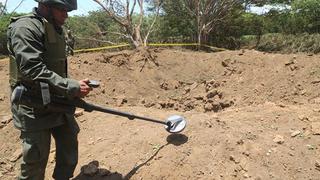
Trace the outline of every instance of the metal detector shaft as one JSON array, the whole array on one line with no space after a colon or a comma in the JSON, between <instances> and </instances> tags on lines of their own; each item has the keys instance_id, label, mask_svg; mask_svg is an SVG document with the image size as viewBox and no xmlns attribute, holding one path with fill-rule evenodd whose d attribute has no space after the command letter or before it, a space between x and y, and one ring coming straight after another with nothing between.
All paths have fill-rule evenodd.
<instances>
[{"instance_id":1,"label":"metal detector shaft","mask_svg":"<svg viewBox=\"0 0 320 180\"><path fill-rule=\"evenodd\" d=\"M156 123L163 124L167 125L166 122L160 121L155 119L139 116L133 114L112 109L103 107L89 103L88 103L83 100L79 98L73 99L74 100L69 100L62 98L54 97L56 98L51 98L51 102L47 106L60 112L73 112L74 108L77 107L84 109L84 110L89 112L94 111L98 111L102 112L121 116L129 118L131 120L135 119L139 119L148 121ZM16 88L15 89L12 94L11 101L13 103L20 103L30 105L36 107L44 107L42 101L42 100L37 97L27 95L25 87L21 86Z\"/></svg>"},{"instance_id":2,"label":"metal detector shaft","mask_svg":"<svg viewBox=\"0 0 320 180\"><path fill-rule=\"evenodd\" d=\"M186 126L186 120L182 116L174 115L169 117L165 122L158 120L146 117L138 116L133 114L112 109L103 107L89 103L88 103L83 100L79 98L72 99L68 99L55 96L52 98L50 98L50 102L45 104L41 98L32 95L28 93L25 87L21 85L16 87L13 91L11 97L11 103L16 104L22 104L27 105L34 108L45 109L49 110L53 112L70 113L74 113L76 107L81 108L88 112L97 111L121 116L126 117L131 120L135 119L139 119L148 121L160 124L164 124L167 131L171 133L177 133L182 131Z\"/></svg>"},{"instance_id":3,"label":"metal detector shaft","mask_svg":"<svg viewBox=\"0 0 320 180\"><path fill-rule=\"evenodd\" d=\"M88 103L81 99L78 99L75 104L77 108L78 107L83 108L84 110L89 112L94 111L98 111L111 114L117 115L129 118L131 120L135 119L139 119L148 121L160 124L164 124L167 131L171 133L178 133L182 131L186 126L186 122L184 118L182 116L174 115L169 117L165 122L158 120L146 117L139 116L126 112L124 112L108 108L103 107L96 105Z\"/></svg>"},{"instance_id":4,"label":"metal detector shaft","mask_svg":"<svg viewBox=\"0 0 320 180\"><path fill-rule=\"evenodd\" d=\"M126 117L131 120L135 119L139 119L148 121L161 124L165 124L166 126L166 122L165 122L158 120L146 117L139 116L126 112L124 112L108 108L103 107L89 103L85 102L86 101L81 101L81 105L78 105L78 107L80 107L84 109L84 110L89 112L93 111L97 111L107 113L121 116Z\"/></svg>"}]
</instances>

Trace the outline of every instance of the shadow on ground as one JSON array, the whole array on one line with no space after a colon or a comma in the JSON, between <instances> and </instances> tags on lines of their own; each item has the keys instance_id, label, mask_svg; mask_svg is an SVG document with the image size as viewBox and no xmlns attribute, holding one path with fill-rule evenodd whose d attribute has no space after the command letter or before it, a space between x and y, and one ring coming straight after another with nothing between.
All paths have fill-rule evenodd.
<instances>
[{"instance_id":1,"label":"shadow on ground","mask_svg":"<svg viewBox=\"0 0 320 180\"><path fill-rule=\"evenodd\" d=\"M188 137L182 134L172 134L167 137L167 143L163 145L154 152L146 161L134 167L129 173L124 176L121 174L117 172L111 172L107 169L101 168L99 168L99 162L95 160L81 167L81 173L74 178L72 179L75 180L126 180L131 179L132 176L142 167L155 158L160 151L162 149L166 146L170 144L172 144L176 146L180 146L188 141Z\"/></svg>"}]
</instances>

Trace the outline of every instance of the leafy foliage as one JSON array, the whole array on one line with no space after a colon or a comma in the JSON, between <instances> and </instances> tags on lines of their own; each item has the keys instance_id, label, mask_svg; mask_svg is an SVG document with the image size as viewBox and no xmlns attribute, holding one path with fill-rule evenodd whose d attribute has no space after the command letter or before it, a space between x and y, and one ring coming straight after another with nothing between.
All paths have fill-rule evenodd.
<instances>
[{"instance_id":1,"label":"leafy foliage","mask_svg":"<svg viewBox=\"0 0 320 180\"><path fill-rule=\"evenodd\" d=\"M88 48L100 46L112 43L118 43L124 41L117 35L108 32L115 32L119 31L119 27L102 11L95 11L93 12L89 12L89 16L78 16L70 17L66 23L66 27L72 31L76 39L76 48Z\"/></svg>"},{"instance_id":2,"label":"leafy foliage","mask_svg":"<svg viewBox=\"0 0 320 180\"><path fill-rule=\"evenodd\" d=\"M296 24L302 32L316 33L320 33L320 1L318 0L297 0L292 3L293 18L295 19Z\"/></svg>"},{"instance_id":3,"label":"leafy foliage","mask_svg":"<svg viewBox=\"0 0 320 180\"><path fill-rule=\"evenodd\" d=\"M7 49L6 46L7 42L7 38L6 34L8 25L9 25L11 16L17 16L19 15L15 13L13 14L5 14L0 16L0 54L4 54L7 53Z\"/></svg>"},{"instance_id":4,"label":"leafy foliage","mask_svg":"<svg viewBox=\"0 0 320 180\"><path fill-rule=\"evenodd\" d=\"M181 2L180 4L175 1L170 0L168 1L164 1L163 7L163 11L165 12L162 16L160 24L160 28L161 38L162 38L164 42L170 42L175 41L173 42L191 41L195 39L196 39L196 32L197 28L195 22L190 20L192 18L189 14L186 9L181 7Z\"/></svg>"}]
</instances>

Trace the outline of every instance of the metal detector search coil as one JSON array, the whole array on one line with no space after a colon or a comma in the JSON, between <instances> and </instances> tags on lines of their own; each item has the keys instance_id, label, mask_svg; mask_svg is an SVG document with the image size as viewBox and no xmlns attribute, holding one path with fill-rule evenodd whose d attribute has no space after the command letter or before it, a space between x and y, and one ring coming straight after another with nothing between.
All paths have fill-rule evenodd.
<instances>
[{"instance_id":1,"label":"metal detector search coil","mask_svg":"<svg viewBox=\"0 0 320 180\"><path fill-rule=\"evenodd\" d=\"M168 117L166 122L164 123L166 123L165 128L168 132L173 133L178 133L182 131L183 131L186 126L187 122L186 121L182 116L177 115L173 115L169 117Z\"/></svg>"}]
</instances>

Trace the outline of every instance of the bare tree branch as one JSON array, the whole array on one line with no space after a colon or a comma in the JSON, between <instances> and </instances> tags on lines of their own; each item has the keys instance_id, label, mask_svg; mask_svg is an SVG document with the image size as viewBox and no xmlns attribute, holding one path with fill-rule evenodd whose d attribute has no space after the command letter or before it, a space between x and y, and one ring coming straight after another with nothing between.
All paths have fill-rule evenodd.
<instances>
[{"instance_id":1,"label":"bare tree branch","mask_svg":"<svg viewBox=\"0 0 320 180\"><path fill-rule=\"evenodd\" d=\"M4 3L5 4L1 4L4 6L0 7L3 9L0 9L0 15L1 15L5 14L6 10L7 2L9 0L5 0Z\"/></svg>"},{"instance_id":2,"label":"bare tree branch","mask_svg":"<svg viewBox=\"0 0 320 180\"><path fill-rule=\"evenodd\" d=\"M132 17L134 10L134 9L136 5L137 0L133 0L133 5L131 9L130 15L128 16Z\"/></svg>"},{"instance_id":3,"label":"bare tree branch","mask_svg":"<svg viewBox=\"0 0 320 180\"><path fill-rule=\"evenodd\" d=\"M11 13L12 15L16 10L16 9L20 7L20 6L24 1L25 0L21 0L19 4L15 7Z\"/></svg>"},{"instance_id":4,"label":"bare tree branch","mask_svg":"<svg viewBox=\"0 0 320 180\"><path fill-rule=\"evenodd\" d=\"M129 12L130 2L131 1L127 0L127 1L126 5L127 3L126 10L126 16L128 17L129 16Z\"/></svg>"},{"instance_id":5,"label":"bare tree branch","mask_svg":"<svg viewBox=\"0 0 320 180\"><path fill-rule=\"evenodd\" d=\"M186 7L186 9L192 17L194 17L197 23L198 35L198 43L201 44L201 42L202 38L206 38L206 37L214 28L218 23L223 21L227 16L230 11L235 5L237 3L239 3L239 0L222 0L224 1L218 0L184 0L184 3Z\"/></svg>"},{"instance_id":6,"label":"bare tree branch","mask_svg":"<svg viewBox=\"0 0 320 180\"><path fill-rule=\"evenodd\" d=\"M153 29L153 27L157 19L157 18L159 15L160 9L160 5L161 7L162 2L161 0L157 0L156 9L156 14L151 25L149 27L146 35L144 41L144 45L147 46L147 41L149 36Z\"/></svg>"},{"instance_id":7,"label":"bare tree branch","mask_svg":"<svg viewBox=\"0 0 320 180\"><path fill-rule=\"evenodd\" d=\"M137 26L140 27L142 24L144 15L143 0L137 0L138 2L139 8L140 6L140 11L139 22Z\"/></svg>"},{"instance_id":8,"label":"bare tree branch","mask_svg":"<svg viewBox=\"0 0 320 180\"><path fill-rule=\"evenodd\" d=\"M124 1L116 0L104 0L104 3L102 3L102 0L92 0L99 4L107 14L110 17L123 28L124 32L117 34L130 39L131 43L137 48L141 46L146 45L147 40L159 14L160 8L160 3L155 3L156 8L156 14L151 24L147 30L147 34L143 37L141 32L143 26L145 13L144 12L144 2L150 2L146 0L128 0ZM139 6L138 21L134 22L132 18L135 10L136 5ZM162 2L162 0L157 1Z\"/></svg>"},{"instance_id":9,"label":"bare tree branch","mask_svg":"<svg viewBox=\"0 0 320 180\"><path fill-rule=\"evenodd\" d=\"M108 9L107 6L110 2L110 5L114 4L112 2L114 1L110 0L112 1L108 0L106 2L106 6L101 2L99 1L101 0L92 0L97 3L105 10L109 17L110 17L115 21L120 24L120 25L125 26L125 24L122 19L117 16L112 9L114 8L111 6L113 8Z\"/></svg>"}]
</instances>

